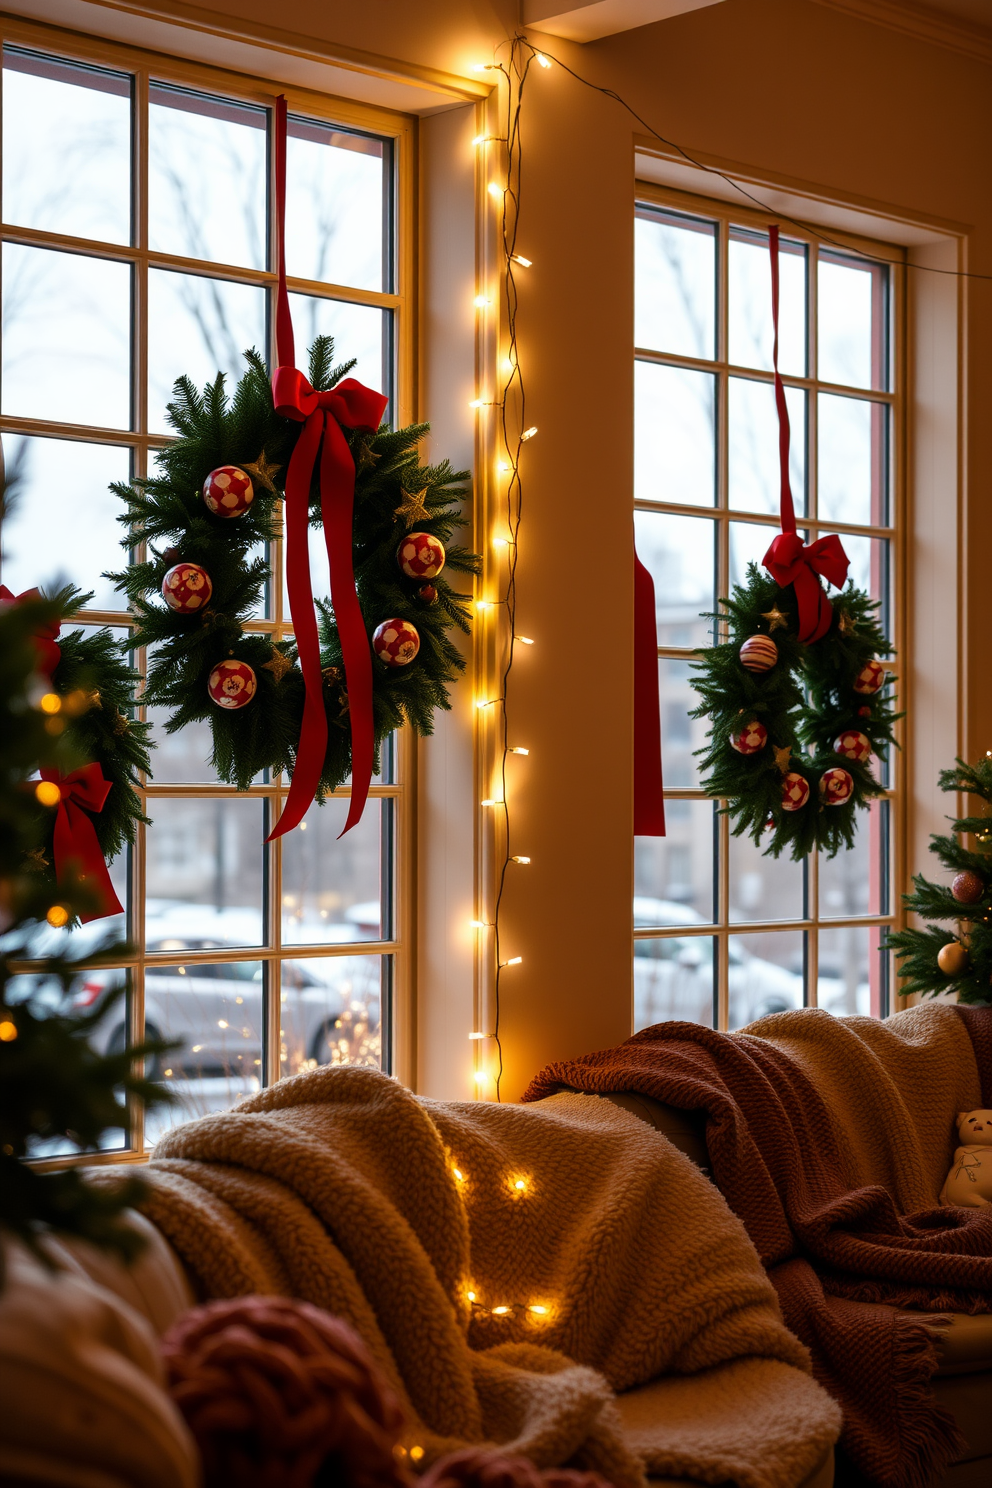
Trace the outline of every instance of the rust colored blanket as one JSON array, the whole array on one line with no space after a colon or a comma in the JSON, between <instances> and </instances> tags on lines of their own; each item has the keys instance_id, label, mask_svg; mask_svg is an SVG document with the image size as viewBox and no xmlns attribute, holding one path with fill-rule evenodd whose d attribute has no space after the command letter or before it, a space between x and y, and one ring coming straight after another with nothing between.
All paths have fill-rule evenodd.
<instances>
[{"instance_id":1,"label":"rust colored blanket","mask_svg":"<svg viewBox=\"0 0 992 1488\"><path fill-rule=\"evenodd\" d=\"M936 1406L929 1383L936 1366L942 1311L992 1311L992 1216L976 1210L939 1209L936 1198L951 1159L955 1111L980 1105L982 1089L979 1067L983 1036L992 1054L992 1009L965 1022L954 1007L927 1005L880 1022L865 1018L838 1019L813 1010L775 1015L740 1033L722 1034L690 1023L668 1023L644 1030L618 1047L544 1069L523 1097L530 1102L566 1089L604 1094L632 1090L684 1110L705 1111L707 1145L715 1181L744 1224L776 1287L787 1323L812 1351L815 1375L842 1405L845 1421L841 1444L855 1468L881 1488L922 1488L951 1461L960 1447L952 1420Z\"/></svg>"}]
</instances>

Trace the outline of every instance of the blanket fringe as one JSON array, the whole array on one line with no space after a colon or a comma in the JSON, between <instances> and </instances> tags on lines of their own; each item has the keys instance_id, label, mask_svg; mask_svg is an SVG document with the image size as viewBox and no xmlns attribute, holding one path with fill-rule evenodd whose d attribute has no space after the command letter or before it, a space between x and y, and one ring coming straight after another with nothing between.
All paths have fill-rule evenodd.
<instances>
[{"instance_id":1,"label":"blanket fringe","mask_svg":"<svg viewBox=\"0 0 992 1488\"><path fill-rule=\"evenodd\" d=\"M928 1488L966 1448L966 1441L952 1416L935 1402L931 1382L939 1366L938 1343L944 1331L951 1323L950 1316L922 1316L896 1312L893 1331L893 1391L900 1437L904 1452L904 1471L895 1476L877 1476L878 1488Z\"/></svg>"}]
</instances>

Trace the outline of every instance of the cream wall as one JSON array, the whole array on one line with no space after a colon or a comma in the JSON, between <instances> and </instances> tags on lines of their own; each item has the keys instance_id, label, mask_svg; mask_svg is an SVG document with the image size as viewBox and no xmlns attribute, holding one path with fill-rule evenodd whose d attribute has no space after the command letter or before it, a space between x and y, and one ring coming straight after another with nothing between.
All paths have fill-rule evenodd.
<instances>
[{"instance_id":1,"label":"cream wall","mask_svg":"<svg viewBox=\"0 0 992 1488\"><path fill-rule=\"evenodd\" d=\"M526 117L521 248L535 263L522 288L520 330L531 414L541 433L526 451L527 504L519 573L520 628L539 640L514 677L514 732L532 751L514 786L515 844L534 864L515 878L505 904L505 950L525 959L503 982L504 1098L514 1098L541 1064L618 1040L629 1031L631 984L631 369L633 139L641 130L621 110L555 68L532 77ZM933 253L992 275L992 74L979 62L806 0L725 0L722 4L582 47L545 37L547 47L593 80L617 89L668 137L771 178L799 178L830 194L889 205L888 215L945 219L967 230ZM920 721L912 867L921 867L926 828L936 813L932 772L959 743L968 754L992 745L992 700L986 685L983 636L989 527L992 283L945 281L937 298L924 288L916 319L927 372L916 387L924 442L915 454L919 573L909 600L929 672L916 689L928 712ZM432 1095L459 1096L471 1093L470 1029L481 1013L474 1000L471 885L478 861L470 756L471 700L468 688L421 760L419 1013L409 1077ZM271 8L260 0L213 0L212 13L145 2L142 15L192 20L209 41L171 31L169 46L215 53L224 25L254 37L255 70L296 77L307 56L346 55L358 91L368 53L396 59L391 73L401 100L405 68L438 87L437 70L459 75L478 92L471 63L486 59L514 26L517 5L486 0L367 0L361 5L300 1L292 11L293 44L266 57L257 39L276 35ZM466 300L481 249L471 146L479 105L409 89L409 108L422 111L422 414L434 421L438 446L457 460L476 457L475 429L462 400L475 375L475 333ZM63 0L24 0L18 8L96 30L127 25L128 6L106 8ZM964 541L959 598L951 592L960 501ZM953 414L957 378L965 394L960 429ZM244 54L231 46L231 65L245 66Z\"/></svg>"}]
</instances>

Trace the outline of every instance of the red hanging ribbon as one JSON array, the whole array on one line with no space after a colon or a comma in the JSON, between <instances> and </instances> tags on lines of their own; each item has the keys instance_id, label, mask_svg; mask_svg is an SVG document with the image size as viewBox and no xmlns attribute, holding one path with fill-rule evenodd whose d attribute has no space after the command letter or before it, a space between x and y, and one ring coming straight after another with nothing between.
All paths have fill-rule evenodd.
<instances>
[{"instance_id":1,"label":"red hanging ribbon","mask_svg":"<svg viewBox=\"0 0 992 1488\"><path fill-rule=\"evenodd\" d=\"M110 879L106 862L101 851L91 816L102 811L112 786L103 778L99 763L92 763L65 775L53 768L42 768L41 779L58 785L61 795L55 824L53 843L56 876L61 886L75 874L96 895L99 908L79 916L85 922L124 912Z\"/></svg>"},{"instance_id":2,"label":"red hanging ribbon","mask_svg":"<svg viewBox=\"0 0 992 1488\"><path fill-rule=\"evenodd\" d=\"M650 573L634 553L634 836L666 836L662 775L656 608L654 585Z\"/></svg>"},{"instance_id":3,"label":"red hanging ribbon","mask_svg":"<svg viewBox=\"0 0 992 1488\"><path fill-rule=\"evenodd\" d=\"M780 586L794 585L798 607L798 640L807 643L815 642L827 634L832 620L832 605L820 582L820 574L837 588L846 582L849 560L837 535L828 536L805 546L797 532L789 470L790 426L784 389L779 370L779 227L771 224L769 232L772 298L774 390L779 426L780 482L780 524L783 531L773 541L763 559L763 564Z\"/></svg>"},{"instance_id":4,"label":"red hanging ribbon","mask_svg":"<svg viewBox=\"0 0 992 1488\"><path fill-rule=\"evenodd\" d=\"M285 490L286 566L290 611L306 690L303 719L290 790L280 820L267 839L271 841L298 826L313 800L326 756L328 732L309 561L309 492L318 457L321 513L330 577L331 599L340 639L351 734L352 782L349 812L342 836L361 820L372 776L374 757L371 648L355 585L352 554L355 465L342 427L375 433L385 412L389 399L349 377L327 392L316 392L295 365L295 347L286 280L285 249L287 110L285 96L276 101L276 193L279 265L276 323L276 368L272 380L275 412L304 424L289 464Z\"/></svg>"},{"instance_id":5,"label":"red hanging ribbon","mask_svg":"<svg viewBox=\"0 0 992 1488\"><path fill-rule=\"evenodd\" d=\"M49 679L61 660L61 652L59 646L55 643L61 629L60 622L52 622L41 625L35 632L33 638L37 656L37 670ZM6 586L0 585L0 602L13 605L43 599L37 587L15 596Z\"/></svg>"}]
</instances>

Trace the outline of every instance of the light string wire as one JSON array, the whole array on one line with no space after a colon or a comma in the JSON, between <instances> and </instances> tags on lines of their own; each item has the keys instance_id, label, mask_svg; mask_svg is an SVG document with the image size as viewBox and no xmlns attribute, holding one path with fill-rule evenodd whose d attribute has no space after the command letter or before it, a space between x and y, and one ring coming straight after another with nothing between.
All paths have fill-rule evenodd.
<instances>
[{"instance_id":1,"label":"light string wire","mask_svg":"<svg viewBox=\"0 0 992 1488\"><path fill-rule=\"evenodd\" d=\"M815 225L782 212L743 187L739 182L716 167L704 164L676 142L666 137L647 121L615 89L594 83L570 67L554 54L543 47L538 51L526 37L519 34L514 39L514 46L520 43L529 48L534 57L543 56L551 60L580 84L616 102L659 142L674 150L690 165L725 182L749 202L774 219L790 224L813 237L816 241L838 249L848 255L854 254L870 262L962 279L992 282L992 274L946 269L878 255L831 237L823 232Z\"/></svg>"},{"instance_id":2,"label":"light string wire","mask_svg":"<svg viewBox=\"0 0 992 1488\"><path fill-rule=\"evenodd\" d=\"M503 258L502 274L508 367L497 404L501 439L509 469L504 501L509 544L506 592L494 605L505 606L508 630L504 663L500 674L499 699L501 742L498 769L500 792L499 806L503 816L503 856L498 873L492 920L495 966L492 1033L498 1059L495 1074L496 1101L501 1102L501 1082L504 1070L503 1049L500 1035L501 981L505 965L501 953L500 919L510 866L514 862L507 788L507 760L511 751L509 741L508 689L516 645L516 579L524 496L520 465L523 445L531 435L526 422L526 388L518 356L517 319L519 302L515 268L521 203L522 152L521 112L525 87L531 66L540 54L521 36L512 39L507 63L494 62L486 69L500 72L506 83L506 133L492 142L504 145L506 164L500 216L500 240Z\"/></svg>"}]
</instances>

